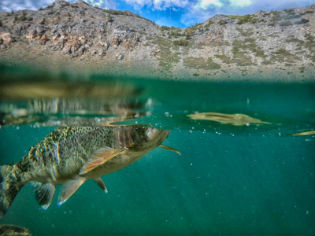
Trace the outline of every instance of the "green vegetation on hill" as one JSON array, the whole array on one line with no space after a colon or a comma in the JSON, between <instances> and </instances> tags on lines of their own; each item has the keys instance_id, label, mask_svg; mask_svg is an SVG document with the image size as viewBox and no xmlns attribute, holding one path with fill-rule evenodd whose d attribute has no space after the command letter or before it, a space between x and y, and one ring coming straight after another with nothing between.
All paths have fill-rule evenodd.
<instances>
[{"instance_id":1,"label":"green vegetation on hill","mask_svg":"<svg viewBox=\"0 0 315 236\"><path fill-rule=\"evenodd\" d=\"M221 66L213 61L212 58L204 59L206 58L198 57L186 57L188 58L184 58L184 65L187 67L195 69L200 69L211 70L220 69L221 67Z\"/></svg>"}]
</instances>

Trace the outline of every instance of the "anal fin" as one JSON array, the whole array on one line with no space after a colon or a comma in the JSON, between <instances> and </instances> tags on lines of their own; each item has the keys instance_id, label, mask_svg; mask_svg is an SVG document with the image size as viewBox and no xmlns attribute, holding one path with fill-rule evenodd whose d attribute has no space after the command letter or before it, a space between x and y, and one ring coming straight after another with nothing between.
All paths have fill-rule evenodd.
<instances>
[{"instance_id":1,"label":"anal fin","mask_svg":"<svg viewBox=\"0 0 315 236\"><path fill-rule=\"evenodd\" d=\"M83 165L80 171L80 174L81 176L104 164L116 156L125 152L127 150L125 149L118 149L106 148L102 148L98 150L92 158L92 159Z\"/></svg>"},{"instance_id":2,"label":"anal fin","mask_svg":"<svg viewBox=\"0 0 315 236\"><path fill-rule=\"evenodd\" d=\"M181 156L181 152L171 147L167 146L161 144L160 146L159 144L160 147L165 149L168 150L172 151L176 153Z\"/></svg>"},{"instance_id":3,"label":"anal fin","mask_svg":"<svg viewBox=\"0 0 315 236\"><path fill-rule=\"evenodd\" d=\"M105 193L108 193L108 190L101 177L93 180L97 183L99 187L105 191Z\"/></svg>"},{"instance_id":4,"label":"anal fin","mask_svg":"<svg viewBox=\"0 0 315 236\"><path fill-rule=\"evenodd\" d=\"M66 202L78 189L85 181L86 179L83 177L78 177L76 178L68 181L64 184L63 184L59 197L58 202L58 206L59 206Z\"/></svg>"},{"instance_id":5,"label":"anal fin","mask_svg":"<svg viewBox=\"0 0 315 236\"><path fill-rule=\"evenodd\" d=\"M34 182L35 192L35 197L37 201L42 208L46 210L50 205L52 201L55 191L55 185L54 185L51 183L46 183L44 184L37 182L35 184Z\"/></svg>"}]
</instances>

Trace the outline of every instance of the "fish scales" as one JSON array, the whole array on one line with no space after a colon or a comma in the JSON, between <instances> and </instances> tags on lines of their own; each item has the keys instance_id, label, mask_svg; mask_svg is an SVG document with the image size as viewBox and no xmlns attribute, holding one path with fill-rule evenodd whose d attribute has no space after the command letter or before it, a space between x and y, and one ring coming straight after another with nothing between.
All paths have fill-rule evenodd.
<instances>
[{"instance_id":1,"label":"fish scales","mask_svg":"<svg viewBox=\"0 0 315 236\"><path fill-rule=\"evenodd\" d=\"M30 172L35 169L37 173L45 174L44 170L40 171L38 170L47 168L46 172L50 172L51 166L55 166L59 173L66 172L65 176L70 173L66 170L70 168L74 171L79 171L79 169L93 154L97 150L104 147L115 148L126 148L133 144L135 139L146 141L145 135L137 133L132 134L132 129L112 126L95 128L91 127L74 127L58 128L49 135L37 145L31 148L29 152L17 165L21 172ZM73 167L78 167L74 169Z\"/></svg>"}]
</instances>

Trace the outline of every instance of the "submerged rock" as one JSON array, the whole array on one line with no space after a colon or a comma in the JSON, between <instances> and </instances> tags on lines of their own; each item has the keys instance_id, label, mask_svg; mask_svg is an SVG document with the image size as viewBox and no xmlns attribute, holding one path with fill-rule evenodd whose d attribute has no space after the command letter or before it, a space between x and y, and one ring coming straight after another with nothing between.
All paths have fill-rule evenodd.
<instances>
[{"instance_id":1,"label":"submerged rock","mask_svg":"<svg viewBox=\"0 0 315 236\"><path fill-rule=\"evenodd\" d=\"M0 224L0 236L30 236L32 235L28 229L18 226L14 225Z\"/></svg>"}]
</instances>

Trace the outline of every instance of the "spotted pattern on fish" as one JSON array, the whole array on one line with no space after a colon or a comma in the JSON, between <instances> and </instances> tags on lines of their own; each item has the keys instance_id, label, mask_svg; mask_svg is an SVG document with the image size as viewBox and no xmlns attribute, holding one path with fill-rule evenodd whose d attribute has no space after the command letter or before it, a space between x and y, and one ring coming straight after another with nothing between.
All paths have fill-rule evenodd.
<instances>
[{"instance_id":1,"label":"spotted pattern on fish","mask_svg":"<svg viewBox=\"0 0 315 236\"><path fill-rule=\"evenodd\" d=\"M13 165L0 166L0 218L4 215L18 192L28 182L35 181L40 184L47 184L54 189L56 184L65 184L73 181L73 184L78 184L74 191L87 179L93 179L105 186L101 181L100 177L105 174L124 168L140 158L146 153L161 144L168 135L170 131L154 129L146 126L136 125L129 125L125 126L113 126L91 127L87 126L69 127L62 127L53 131L36 145L31 147L29 151L20 161ZM85 165L94 163L94 158L102 158L95 162L98 166L90 166L86 169L81 170ZM64 195L69 197L74 193L68 192L64 192ZM44 204L47 196L41 196L45 201L39 201ZM43 205L47 208L49 206ZM64 199L61 204L66 200Z\"/></svg>"}]
</instances>

